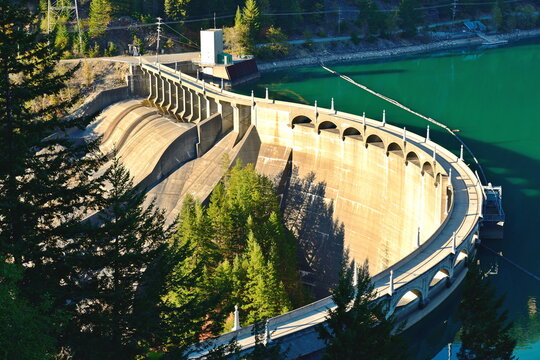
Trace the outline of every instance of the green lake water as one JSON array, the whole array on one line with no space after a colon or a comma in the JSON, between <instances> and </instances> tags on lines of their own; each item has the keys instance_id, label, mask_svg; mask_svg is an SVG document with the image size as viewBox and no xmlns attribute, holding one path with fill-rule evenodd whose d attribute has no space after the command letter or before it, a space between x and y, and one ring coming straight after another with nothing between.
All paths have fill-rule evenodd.
<instances>
[{"instance_id":1,"label":"green lake water","mask_svg":"<svg viewBox=\"0 0 540 360\"><path fill-rule=\"evenodd\" d=\"M507 215L504 240L486 244L533 273L540 276L540 140L540 38L493 49L471 48L421 56L366 63L335 64L330 67L373 89L455 129L474 152L483 166L489 181L503 187L504 207ZM263 74L258 81L234 90L247 94L253 89L257 96L263 97L267 86L272 98L313 104L316 99L320 106L329 108L332 96L338 110L356 114L366 113L368 117L380 119L385 108L388 122L424 135L426 122L317 67L302 67ZM514 333L518 340L517 356L521 359L540 359L540 316L537 301L540 296L540 283L503 260L491 256L485 251L480 251L483 266L493 270L491 278L500 294L506 294L505 304L515 325ZM455 305L459 299L456 294L439 309L407 333L414 345L411 351L420 359L448 359L447 343L457 342L458 323L455 318ZM457 153L460 149L457 142L432 126L432 138ZM456 353L458 345L452 346L452 353Z\"/></svg>"}]
</instances>

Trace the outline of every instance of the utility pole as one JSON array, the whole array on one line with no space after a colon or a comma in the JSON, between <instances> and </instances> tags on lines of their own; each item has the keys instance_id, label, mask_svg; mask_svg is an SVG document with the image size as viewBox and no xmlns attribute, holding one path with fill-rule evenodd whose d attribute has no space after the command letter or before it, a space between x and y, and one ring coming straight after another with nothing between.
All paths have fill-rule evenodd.
<instances>
[{"instance_id":1,"label":"utility pole","mask_svg":"<svg viewBox=\"0 0 540 360\"><path fill-rule=\"evenodd\" d=\"M48 0L47 13L47 33L50 34L56 24L59 18L67 17L67 21L75 20L78 34L79 42L79 49L82 53L82 39L80 23L77 0L73 0L71 5L69 1L63 0Z\"/></svg>"},{"instance_id":2,"label":"utility pole","mask_svg":"<svg viewBox=\"0 0 540 360\"><path fill-rule=\"evenodd\" d=\"M157 20L158 20L157 25L157 35L156 54L156 63L160 62L159 61L159 51L160 37L161 29L162 21L161 23L162 18L158 17Z\"/></svg>"}]
</instances>

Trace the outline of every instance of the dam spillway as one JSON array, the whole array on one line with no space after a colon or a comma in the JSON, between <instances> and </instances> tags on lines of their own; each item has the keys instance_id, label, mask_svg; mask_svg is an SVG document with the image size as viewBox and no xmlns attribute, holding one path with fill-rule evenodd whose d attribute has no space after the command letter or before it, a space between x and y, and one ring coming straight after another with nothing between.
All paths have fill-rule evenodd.
<instances>
[{"instance_id":1,"label":"dam spillway","mask_svg":"<svg viewBox=\"0 0 540 360\"><path fill-rule=\"evenodd\" d=\"M464 260L474 249L481 214L482 198L481 185L472 171L456 155L425 138L376 120L317 107L238 95L160 65L143 64L133 67L128 86L132 99L117 103L105 110L91 129L103 138L102 148L106 152L115 147L138 185L148 190L149 198L156 198L157 205L165 209L169 223L176 219L184 196L190 193L201 201L206 201L226 170L223 159L232 164L238 159L245 163L252 163L259 172L268 176L282 189L285 212L292 196L299 195L308 220L302 223L291 224L299 238L308 268L315 278L314 289L328 288L333 272L337 273L342 253L347 250L350 258L361 263L368 258L378 295L390 301L390 310L412 325L435 307L459 284L464 274ZM322 321L328 308L332 307L331 298L324 298L312 304L270 320L274 337L286 342L302 334L303 341L315 343L313 325ZM235 335L246 350L253 344L249 326L223 336L222 342ZM170 115L165 115L146 105L146 100L154 103ZM305 347L292 348L292 354L305 354ZM315 351L318 344L309 347Z\"/></svg>"}]
</instances>

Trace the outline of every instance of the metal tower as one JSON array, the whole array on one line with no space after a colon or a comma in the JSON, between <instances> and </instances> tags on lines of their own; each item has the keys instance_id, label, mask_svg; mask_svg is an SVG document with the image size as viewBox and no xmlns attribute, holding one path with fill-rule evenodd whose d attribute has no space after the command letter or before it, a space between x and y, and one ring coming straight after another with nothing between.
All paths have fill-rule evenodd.
<instances>
[{"instance_id":1,"label":"metal tower","mask_svg":"<svg viewBox=\"0 0 540 360\"><path fill-rule=\"evenodd\" d=\"M54 28L60 18L66 18L67 22L75 21L78 34L79 42L79 48L82 52L82 40L80 22L78 10L78 5L77 0L48 0L47 17L47 33L50 33Z\"/></svg>"}]
</instances>

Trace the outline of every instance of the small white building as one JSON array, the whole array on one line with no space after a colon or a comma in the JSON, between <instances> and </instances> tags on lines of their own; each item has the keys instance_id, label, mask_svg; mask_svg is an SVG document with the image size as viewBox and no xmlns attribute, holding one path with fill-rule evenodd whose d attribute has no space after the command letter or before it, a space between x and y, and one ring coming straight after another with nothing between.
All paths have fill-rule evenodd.
<instances>
[{"instance_id":1,"label":"small white building","mask_svg":"<svg viewBox=\"0 0 540 360\"><path fill-rule=\"evenodd\" d=\"M201 44L201 65L216 65L218 61L218 54L223 53L223 31L220 29L209 29L207 30L201 30L200 34Z\"/></svg>"}]
</instances>

